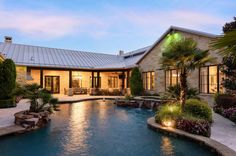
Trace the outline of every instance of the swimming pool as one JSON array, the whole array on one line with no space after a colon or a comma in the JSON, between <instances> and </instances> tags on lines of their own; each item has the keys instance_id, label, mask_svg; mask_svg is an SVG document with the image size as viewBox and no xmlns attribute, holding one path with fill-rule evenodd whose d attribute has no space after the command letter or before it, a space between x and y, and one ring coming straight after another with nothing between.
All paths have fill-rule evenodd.
<instances>
[{"instance_id":1,"label":"swimming pool","mask_svg":"<svg viewBox=\"0 0 236 156\"><path fill-rule=\"evenodd\" d=\"M196 156L200 155L203 156L214 155L210 151L195 143L189 141L167 136L163 134L155 132L147 128L146 121L150 117L155 113L149 110L138 109L120 108L115 106L112 101L106 100L105 102L101 100L95 101L88 101L71 104L61 104L60 107L61 111L57 112L52 116L52 120L48 126L39 130L21 135L4 137L0 139L0 155L3 156L78 156L148 156L174 155L181 156L187 155Z\"/></svg>"}]
</instances>

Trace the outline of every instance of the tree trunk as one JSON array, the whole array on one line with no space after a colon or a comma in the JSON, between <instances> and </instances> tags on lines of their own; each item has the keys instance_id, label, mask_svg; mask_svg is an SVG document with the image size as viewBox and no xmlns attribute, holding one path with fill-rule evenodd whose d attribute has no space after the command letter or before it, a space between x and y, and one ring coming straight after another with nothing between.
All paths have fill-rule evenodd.
<instances>
[{"instance_id":1,"label":"tree trunk","mask_svg":"<svg viewBox=\"0 0 236 156\"><path fill-rule=\"evenodd\" d=\"M182 110L182 112L184 111L186 99L187 89L187 74L186 69L181 69L180 80L180 102Z\"/></svg>"}]
</instances>

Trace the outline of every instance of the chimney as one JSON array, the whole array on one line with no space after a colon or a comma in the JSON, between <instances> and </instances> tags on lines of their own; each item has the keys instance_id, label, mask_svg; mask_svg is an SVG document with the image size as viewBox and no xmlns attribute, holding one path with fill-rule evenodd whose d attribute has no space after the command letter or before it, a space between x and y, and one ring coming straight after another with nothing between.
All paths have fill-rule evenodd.
<instances>
[{"instance_id":1,"label":"chimney","mask_svg":"<svg viewBox=\"0 0 236 156\"><path fill-rule=\"evenodd\" d=\"M119 55L123 55L124 53L124 51L123 50L119 50Z\"/></svg>"},{"instance_id":2,"label":"chimney","mask_svg":"<svg viewBox=\"0 0 236 156\"><path fill-rule=\"evenodd\" d=\"M8 36L3 37L5 38L4 42L7 43L12 43L12 37Z\"/></svg>"}]
</instances>

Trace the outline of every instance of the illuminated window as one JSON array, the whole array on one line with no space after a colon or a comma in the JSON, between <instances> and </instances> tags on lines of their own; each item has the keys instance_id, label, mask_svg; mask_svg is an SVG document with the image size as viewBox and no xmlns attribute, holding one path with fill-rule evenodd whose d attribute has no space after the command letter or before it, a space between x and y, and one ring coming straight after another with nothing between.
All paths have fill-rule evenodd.
<instances>
[{"instance_id":1,"label":"illuminated window","mask_svg":"<svg viewBox=\"0 0 236 156\"><path fill-rule=\"evenodd\" d=\"M144 72L142 73L143 77L143 86L145 90L154 90L155 86L155 73L153 72Z\"/></svg>"},{"instance_id":2,"label":"illuminated window","mask_svg":"<svg viewBox=\"0 0 236 156\"><path fill-rule=\"evenodd\" d=\"M173 86L179 84L180 80L179 78L180 72L179 70L169 70L165 71L165 77L166 81L165 79L166 88L170 87L168 86Z\"/></svg>"},{"instance_id":3,"label":"illuminated window","mask_svg":"<svg viewBox=\"0 0 236 156\"><path fill-rule=\"evenodd\" d=\"M72 73L72 87L75 88L81 88L82 86L82 77L81 73L74 71Z\"/></svg>"},{"instance_id":4,"label":"illuminated window","mask_svg":"<svg viewBox=\"0 0 236 156\"><path fill-rule=\"evenodd\" d=\"M222 78L225 76L219 70L219 66L205 66L200 68L200 78L199 82L200 92L203 93L210 93L223 92L223 86L221 84Z\"/></svg>"},{"instance_id":5,"label":"illuminated window","mask_svg":"<svg viewBox=\"0 0 236 156\"><path fill-rule=\"evenodd\" d=\"M116 76L108 76L108 87L111 88L118 88L118 77Z\"/></svg>"}]
</instances>

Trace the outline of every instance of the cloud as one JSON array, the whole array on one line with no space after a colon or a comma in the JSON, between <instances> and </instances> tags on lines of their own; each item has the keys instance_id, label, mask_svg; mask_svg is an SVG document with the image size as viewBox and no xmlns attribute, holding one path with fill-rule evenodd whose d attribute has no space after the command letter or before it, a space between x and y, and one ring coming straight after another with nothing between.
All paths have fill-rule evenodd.
<instances>
[{"instance_id":1,"label":"cloud","mask_svg":"<svg viewBox=\"0 0 236 156\"><path fill-rule=\"evenodd\" d=\"M81 16L75 16L71 14L62 14L54 12L45 11L34 11L30 10L26 11L18 10L13 11L11 10L0 10L0 29L4 29L13 30L17 31L23 34L29 35L33 37L48 38L53 38L62 37L67 35L71 35L75 33L78 33L82 31L87 31L86 27L90 25L97 26L101 25L101 23L95 19L89 18L91 17Z\"/></svg>"},{"instance_id":2,"label":"cloud","mask_svg":"<svg viewBox=\"0 0 236 156\"><path fill-rule=\"evenodd\" d=\"M68 35L79 35L81 34L93 37L98 39L102 37L113 36L122 36L124 37L128 35L138 36L158 34L172 25L207 31L213 27L214 29L219 28L225 23L225 20L219 17L198 11L186 10L174 10L166 11L162 10L156 11L151 10L147 11L129 8L129 9L113 8L110 10L105 10L105 15L97 14L92 15L88 13L82 14L69 12L45 10L40 11L28 10L21 10L17 9L13 10L8 10L0 9L0 29L3 29L16 31L28 37L33 37L37 38L50 39L64 37Z\"/></svg>"},{"instance_id":3,"label":"cloud","mask_svg":"<svg viewBox=\"0 0 236 156\"><path fill-rule=\"evenodd\" d=\"M214 15L208 15L210 14L195 11L187 10L182 10L164 11L159 11L142 12L138 11L127 11L123 12L118 16L124 20L125 18L126 22L127 22L131 23L137 27L139 27L139 29L144 30L144 32L152 34L153 32L152 30L162 29L166 29L172 25L195 29L203 30L207 31L206 29L214 27L220 27L225 23L225 19L218 17Z\"/></svg>"}]
</instances>

